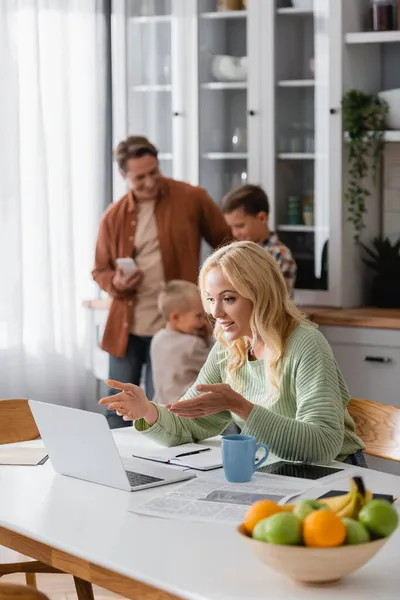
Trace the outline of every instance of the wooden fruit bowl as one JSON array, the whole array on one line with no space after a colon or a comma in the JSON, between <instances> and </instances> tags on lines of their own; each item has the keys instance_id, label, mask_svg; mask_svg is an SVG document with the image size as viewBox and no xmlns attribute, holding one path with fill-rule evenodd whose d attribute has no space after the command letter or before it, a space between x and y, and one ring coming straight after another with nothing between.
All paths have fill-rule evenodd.
<instances>
[{"instance_id":1,"label":"wooden fruit bowl","mask_svg":"<svg viewBox=\"0 0 400 600\"><path fill-rule=\"evenodd\" d=\"M383 546L389 538L384 538L363 544L355 545L347 545L331 548L312 548L301 546L292 546L276 545L254 540L246 531L242 524L236 529L252 552L264 563L273 569L287 576L294 581L305 584L328 583L333 583L357 570L369 561Z\"/></svg>"}]
</instances>

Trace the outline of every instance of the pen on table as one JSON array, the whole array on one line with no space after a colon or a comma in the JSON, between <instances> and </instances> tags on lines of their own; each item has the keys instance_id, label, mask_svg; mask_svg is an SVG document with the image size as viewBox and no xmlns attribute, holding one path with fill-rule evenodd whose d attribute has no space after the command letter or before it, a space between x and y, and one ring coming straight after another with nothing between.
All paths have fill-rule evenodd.
<instances>
[{"instance_id":1,"label":"pen on table","mask_svg":"<svg viewBox=\"0 0 400 600\"><path fill-rule=\"evenodd\" d=\"M205 449L201 449L194 451L187 452L185 453L178 454L174 457L177 458L192 455L198 454L203 452L211 450L211 448L203 448Z\"/></svg>"}]
</instances>

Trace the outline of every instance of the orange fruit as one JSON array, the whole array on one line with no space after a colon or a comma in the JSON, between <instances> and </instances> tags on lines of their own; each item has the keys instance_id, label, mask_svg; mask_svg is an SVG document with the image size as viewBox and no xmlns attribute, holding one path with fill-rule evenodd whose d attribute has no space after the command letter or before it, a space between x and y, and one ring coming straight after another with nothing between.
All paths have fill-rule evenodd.
<instances>
[{"instance_id":1,"label":"orange fruit","mask_svg":"<svg viewBox=\"0 0 400 600\"><path fill-rule=\"evenodd\" d=\"M317 510L306 517L303 523L303 541L306 546L323 548L326 547L334 547L343 544L346 538L346 528L340 517L332 511L322 510Z\"/></svg>"},{"instance_id":2,"label":"orange fruit","mask_svg":"<svg viewBox=\"0 0 400 600\"><path fill-rule=\"evenodd\" d=\"M282 508L274 502L266 499L257 501L251 505L246 514L244 521L244 526L247 532L251 534L253 533L253 530L257 523L264 519L269 517L279 512L283 512Z\"/></svg>"}]
</instances>

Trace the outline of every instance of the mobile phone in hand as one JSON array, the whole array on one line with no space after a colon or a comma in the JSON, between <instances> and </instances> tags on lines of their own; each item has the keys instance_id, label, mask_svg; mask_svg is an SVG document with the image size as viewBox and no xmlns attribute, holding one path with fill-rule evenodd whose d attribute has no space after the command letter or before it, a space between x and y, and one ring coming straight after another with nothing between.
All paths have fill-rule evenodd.
<instances>
[{"instance_id":1,"label":"mobile phone in hand","mask_svg":"<svg viewBox=\"0 0 400 600\"><path fill-rule=\"evenodd\" d=\"M133 258L129 257L125 257L127 258L117 258L115 262L117 266L121 269L124 275L127 276L131 274L137 267L137 266Z\"/></svg>"}]
</instances>

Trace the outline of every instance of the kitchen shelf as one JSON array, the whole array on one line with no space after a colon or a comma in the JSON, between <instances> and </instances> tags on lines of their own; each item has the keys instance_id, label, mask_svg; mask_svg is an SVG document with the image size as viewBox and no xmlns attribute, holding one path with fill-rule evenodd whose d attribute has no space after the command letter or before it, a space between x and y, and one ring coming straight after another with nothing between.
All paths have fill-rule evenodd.
<instances>
[{"instance_id":1,"label":"kitchen shelf","mask_svg":"<svg viewBox=\"0 0 400 600\"><path fill-rule=\"evenodd\" d=\"M131 17L128 21L128 22L140 24L166 23L172 22L171 21L171 15L151 15L147 16Z\"/></svg>"},{"instance_id":2,"label":"kitchen shelf","mask_svg":"<svg viewBox=\"0 0 400 600\"><path fill-rule=\"evenodd\" d=\"M278 231L291 232L314 232L315 230L315 226L297 225L280 225L277 227Z\"/></svg>"},{"instance_id":3,"label":"kitchen shelf","mask_svg":"<svg viewBox=\"0 0 400 600\"><path fill-rule=\"evenodd\" d=\"M279 8L277 11L278 14L283 15L291 15L295 16L300 15L313 15L314 13L313 9L308 9L310 10L297 8L289 7L285 7L287 8Z\"/></svg>"},{"instance_id":4,"label":"kitchen shelf","mask_svg":"<svg viewBox=\"0 0 400 600\"><path fill-rule=\"evenodd\" d=\"M400 42L400 31L386 31L384 32L360 32L350 33L346 34L345 38L346 44L356 44L379 43L391 43Z\"/></svg>"},{"instance_id":5,"label":"kitchen shelf","mask_svg":"<svg viewBox=\"0 0 400 600\"><path fill-rule=\"evenodd\" d=\"M301 79L299 80L284 80L278 81L278 86L281 87L312 87L316 84L314 79Z\"/></svg>"},{"instance_id":6,"label":"kitchen shelf","mask_svg":"<svg viewBox=\"0 0 400 600\"><path fill-rule=\"evenodd\" d=\"M315 154L311 153L278 153L278 158L282 160L314 160L315 158Z\"/></svg>"},{"instance_id":7,"label":"kitchen shelf","mask_svg":"<svg viewBox=\"0 0 400 600\"><path fill-rule=\"evenodd\" d=\"M229 152L225 153L221 152L212 152L208 153L201 154L203 159L214 160L229 160L248 159L248 153L236 152Z\"/></svg>"},{"instance_id":8,"label":"kitchen shelf","mask_svg":"<svg viewBox=\"0 0 400 600\"><path fill-rule=\"evenodd\" d=\"M201 89L214 90L243 90L247 89L247 81L241 81L239 82L209 82L201 84Z\"/></svg>"},{"instance_id":9,"label":"kitchen shelf","mask_svg":"<svg viewBox=\"0 0 400 600\"><path fill-rule=\"evenodd\" d=\"M206 19L222 20L225 19L238 19L247 17L247 10L232 10L230 11L216 11L201 13L199 18Z\"/></svg>"},{"instance_id":10,"label":"kitchen shelf","mask_svg":"<svg viewBox=\"0 0 400 600\"><path fill-rule=\"evenodd\" d=\"M172 85L170 84L153 84L149 85L134 85L131 89L135 92L171 92L172 90Z\"/></svg>"},{"instance_id":11,"label":"kitchen shelf","mask_svg":"<svg viewBox=\"0 0 400 600\"><path fill-rule=\"evenodd\" d=\"M387 130L386 132L385 130L384 140L389 143L391 142L393 143L400 142L400 131L396 130Z\"/></svg>"},{"instance_id":12,"label":"kitchen shelf","mask_svg":"<svg viewBox=\"0 0 400 600\"><path fill-rule=\"evenodd\" d=\"M384 141L387 143L400 143L400 130L386 130L384 133ZM348 138L348 134L349 133L345 132L345 140L349 139Z\"/></svg>"}]
</instances>

